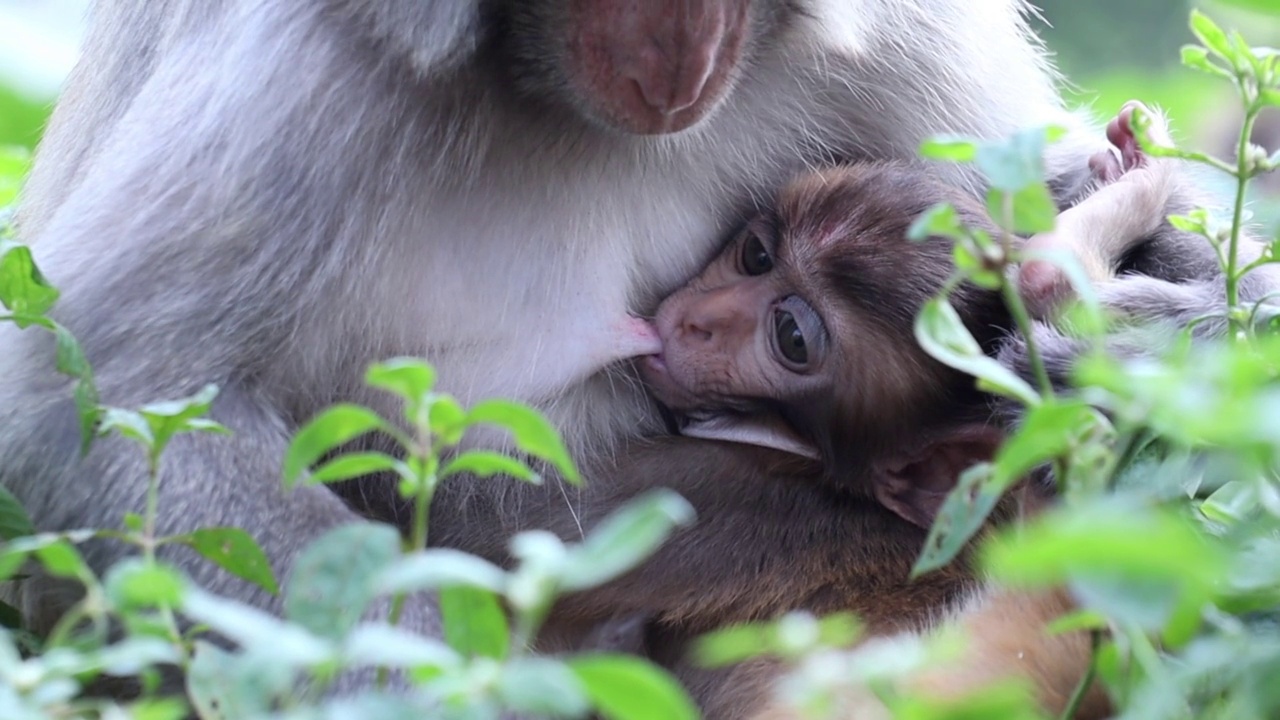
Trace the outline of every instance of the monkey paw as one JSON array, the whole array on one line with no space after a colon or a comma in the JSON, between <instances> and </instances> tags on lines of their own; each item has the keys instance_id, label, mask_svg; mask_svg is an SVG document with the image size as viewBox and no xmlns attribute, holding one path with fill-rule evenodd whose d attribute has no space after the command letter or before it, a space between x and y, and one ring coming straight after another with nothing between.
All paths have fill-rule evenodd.
<instances>
[{"instance_id":1,"label":"monkey paw","mask_svg":"<svg viewBox=\"0 0 1280 720\"><path fill-rule=\"evenodd\" d=\"M1160 144L1168 144L1168 132L1163 118L1139 101L1133 100L1125 103L1118 115L1109 122L1106 129L1106 135L1112 147L1094 154L1089 160L1088 165L1095 177L1103 183L1112 183L1131 170L1144 166L1148 157L1141 150L1133 126L1134 110L1139 108L1153 121L1149 131L1151 138Z\"/></svg>"}]
</instances>

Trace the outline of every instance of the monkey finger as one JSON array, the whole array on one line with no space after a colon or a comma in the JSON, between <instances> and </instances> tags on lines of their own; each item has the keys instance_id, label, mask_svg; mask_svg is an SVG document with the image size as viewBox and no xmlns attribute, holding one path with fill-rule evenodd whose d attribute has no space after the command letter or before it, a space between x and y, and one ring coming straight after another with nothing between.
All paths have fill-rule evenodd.
<instances>
[{"instance_id":1,"label":"monkey finger","mask_svg":"<svg viewBox=\"0 0 1280 720\"><path fill-rule=\"evenodd\" d=\"M1091 156L1088 162L1088 166L1093 175L1101 181L1108 183L1118 180L1123 174L1124 170L1119 152L1116 148L1110 148L1100 151Z\"/></svg>"},{"instance_id":2,"label":"monkey finger","mask_svg":"<svg viewBox=\"0 0 1280 720\"><path fill-rule=\"evenodd\" d=\"M1142 162L1143 157L1133 130L1132 122L1134 109L1140 105L1132 101L1124 106L1119 115L1108 124L1107 131L1108 140L1118 149L1121 159L1121 166L1123 170L1131 170Z\"/></svg>"},{"instance_id":3,"label":"monkey finger","mask_svg":"<svg viewBox=\"0 0 1280 720\"><path fill-rule=\"evenodd\" d=\"M1028 260L1017 269L1018 292L1034 319L1045 319L1051 316L1056 308L1072 296L1072 289L1066 274L1054 264L1045 260Z\"/></svg>"}]
</instances>

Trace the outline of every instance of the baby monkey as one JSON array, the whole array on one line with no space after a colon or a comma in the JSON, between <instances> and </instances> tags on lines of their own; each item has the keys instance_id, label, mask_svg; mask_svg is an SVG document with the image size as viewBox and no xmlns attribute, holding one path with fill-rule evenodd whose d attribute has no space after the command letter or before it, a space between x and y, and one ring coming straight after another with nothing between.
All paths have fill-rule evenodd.
<instances>
[{"instance_id":1,"label":"baby monkey","mask_svg":"<svg viewBox=\"0 0 1280 720\"><path fill-rule=\"evenodd\" d=\"M770 618L791 610L857 612L875 634L918 632L948 614L975 632L963 666L920 679L921 687L938 694L959 693L1000 677L1018 675L1031 680L1046 710L1061 711L1088 663L1088 638L1082 633L1046 636L1042 626L1070 608L1062 593L986 595L964 560L912 582L909 571L941 503L967 467L992 457L1004 433L991 423L992 399L976 389L974 380L928 357L913 336L914 317L954 273L950 241L908 241L911 222L936 203L950 202L968 226L996 233L991 221L972 198L933 179L926 170L897 162L850 164L804 175L785 188L773 206L757 215L698 276L661 303L651 329L661 350L639 359L641 375L680 435L625 447L608 481L588 484L573 522L589 523L655 482L684 494L699 513L699 523L671 539L651 561L602 588L567 597L555 608L551 628L592 628L579 642L646 653L676 670L712 718L744 718L760 708L775 670L763 662L719 672L698 671L683 656L690 638L729 623ZM1100 186L1115 182L1140 165L1152 169L1068 210L1078 233L1038 240L1107 259L1134 246L1162 222L1169 187L1158 166L1145 166L1130 141L1117 165L1102 157L1093 162ZM952 305L984 350L993 354L1013 328L999 295L963 282L949 295ZM1046 501L1049 489L1027 484L999 506L995 522ZM1095 691L1077 717L1101 716L1106 700ZM573 529L552 502L551 528L572 537ZM869 697L851 699L867 717L880 712ZM786 717L785 710L769 709L767 717Z\"/></svg>"}]
</instances>

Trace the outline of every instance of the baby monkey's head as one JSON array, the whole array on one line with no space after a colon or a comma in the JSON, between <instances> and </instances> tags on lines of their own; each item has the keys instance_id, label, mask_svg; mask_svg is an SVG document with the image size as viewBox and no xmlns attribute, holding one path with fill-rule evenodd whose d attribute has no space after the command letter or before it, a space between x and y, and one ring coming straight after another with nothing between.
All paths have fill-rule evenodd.
<instances>
[{"instance_id":1,"label":"baby monkey's head","mask_svg":"<svg viewBox=\"0 0 1280 720\"><path fill-rule=\"evenodd\" d=\"M784 188L774 206L755 217L696 278L662 302L655 320L663 351L641 360L641 373L656 397L673 413L683 434L761 445L822 460L825 465L852 469L901 449L905 437L925 437L933 427L985 413L985 401L973 388L973 381L928 358L913 337L914 319L924 303L939 291L953 271L951 242L937 238L915 243L906 238L911 224L922 213L940 201L955 204L964 222L991 230L991 222L969 196L934 179L922 169L894 163L859 163L804 175ZM963 285L951 300L978 340L988 347L1009 324L998 295Z\"/></svg>"}]
</instances>

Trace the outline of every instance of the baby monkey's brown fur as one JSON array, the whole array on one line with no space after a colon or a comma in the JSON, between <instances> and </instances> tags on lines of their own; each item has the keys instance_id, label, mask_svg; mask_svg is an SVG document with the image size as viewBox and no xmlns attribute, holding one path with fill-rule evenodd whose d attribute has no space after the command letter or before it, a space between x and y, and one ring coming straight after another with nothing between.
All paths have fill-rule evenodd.
<instances>
[{"instance_id":1,"label":"baby monkey's brown fur","mask_svg":"<svg viewBox=\"0 0 1280 720\"><path fill-rule=\"evenodd\" d=\"M951 242L936 238L915 244L906 238L911 221L937 202L953 202L965 223L994 231L981 207L917 169L895 163L863 163L808 174L787 187L772 208L756 217L697 278L663 302L655 322L664 346L662 357L641 360L644 377L688 437L655 438L621 448L619 468L608 481L588 483L572 516L558 498L548 497L544 524L568 539L656 482L677 491L698 510L699 521L670 540L646 564L602 588L570 596L558 603L545 638L546 648L569 647L601 636L587 631L616 620L637 628L635 616L648 618L638 643L649 656L675 670L703 706L708 718L742 718L764 707L777 668L765 660L715 672L696 668L686 655L690 639L728 623L773 618L786 611L856 612L874 635L920 631L973 598L980 586L964 559L914 581L908 575L939 504L964 468L992 454L1001 434L987 426L989 401L968 378L925 355L913 336L914 318L953 273ZM968 673L948 687L938 674L926 686L944 694L1023 668L1005 650L1014 645L1022 655L1046 642L1068 650L1051 677L1035 677L1046 705L1058 709L1065 701L1059 686L1075 682L1087 660L1087 639L1043 640L1037 630L1063 606L1057 595L999 597L965 616L981 632ZM951 294L951 302L983 347L992 351L1011 325L998 295L964 283ZM807 351L822 355L800 367L777 355L777 313L809 313ZM996 517L1007 520L1018 502L1040 503L1036 488L1023 488L999 507Z\"/></svg>"}]
</instances>

